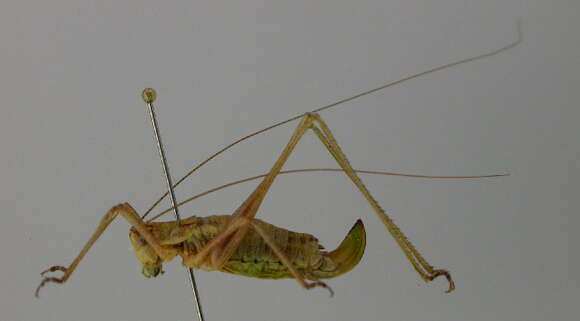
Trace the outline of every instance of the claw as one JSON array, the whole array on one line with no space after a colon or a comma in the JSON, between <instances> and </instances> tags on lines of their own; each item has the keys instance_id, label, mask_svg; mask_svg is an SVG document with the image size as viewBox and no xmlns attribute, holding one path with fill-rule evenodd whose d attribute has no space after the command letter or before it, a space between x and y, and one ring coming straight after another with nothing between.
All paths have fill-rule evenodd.
<instances>
[{"instance_id":1,"label":"claw","mask_svg":"<svg viewBox=\"0 0 580 321\"><path fill-rule=\"evenodd\" d=\"M58 283L63 283L65 280L65 276L63 276L59 278L53 277L46 277L44 278L36 289L35 293L35 297L39 298L39 292L42 287L47 283L51 282ZM67 272L67 268L66 268L62 266L53 266L41 272L41 276L44 276L46 273L58 271L65 273Z\"/></svg>"},{"instance_id":2,"label":"claw","mask_svg":"<svg viewBox=\"0 0 580 321\"><path fill-rule=\"evenodd\" d=\"M46 283L51 282L58 283L62 283L64 282L64 278L47 277L48 278L44 278L43 280L37 288L35 292L35 297L39 298L39 292L40 290Z\"/></svg>"},{"instance_id":3,"label":"claw","mask_svg":"<svg viewBox=\"0 0 580 321\"><path fill-rule=\"evenodd\" d=\"M441 269L437 269L439 270L434 270L432 276L430 277L430 281L442 275L445 276L445 277L449 283L449 287L445 292L445 293L449 293L455 290L455 284L450 274L447 270Z\"/></svg>"},{"instance_id":4,"label":"claw","mask_svg":"<svg viewBox=\"0 0 580 321\"><path fill-rule=\"evenodd\" d=\"M321 287L327 289L330 293L330 297L332 297L334 296L334 292L331 287L329 287L326 283L319 281L311 283L307 283L307 288L310 289L316 287Z\"/></svg>"}]
</instances>

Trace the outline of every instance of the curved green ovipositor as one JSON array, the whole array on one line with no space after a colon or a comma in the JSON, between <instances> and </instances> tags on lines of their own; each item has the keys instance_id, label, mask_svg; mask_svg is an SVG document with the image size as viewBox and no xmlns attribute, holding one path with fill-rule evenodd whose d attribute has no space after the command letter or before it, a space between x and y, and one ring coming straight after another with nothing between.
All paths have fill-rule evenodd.
<instances>
[{"instance_id":1,"label":"curved green ovipositor","mask_svg":"<svg viewBox=\"0 0 580 321\"><path fill-rule=\"evenodd\" d=\"M320 279L336 277L352 270L360 261L364 253L366 245L366 234L363 222L359 218L339 246L333 251L324 254L324 258L325 262L317 270L312 272L313 276Z\"/></svg>"}]
</instances>

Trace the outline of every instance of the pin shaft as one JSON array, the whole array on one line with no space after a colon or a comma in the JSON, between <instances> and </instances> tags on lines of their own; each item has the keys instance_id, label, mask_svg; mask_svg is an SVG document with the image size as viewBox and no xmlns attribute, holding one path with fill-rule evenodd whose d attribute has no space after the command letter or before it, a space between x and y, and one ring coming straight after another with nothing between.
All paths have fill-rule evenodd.
<instances>
[{"instance_id":1,"label":"pin shaft","mask_svg":"<svg viewBox=\"0 0 580 321\"><path fill-rule=\"evenodd\" d=\"M147 104L150 117L159 154L161 159L162 165L171 199L172 206L175 218L179 222L181 219L179 213L178 207L176 206L177 202L173 188L173 184L166 158L160 134L156 116L153 104L156 98L156 92L151 88L145 88L142 93L142 97L146 104ZM198 291L193 271L190 267L187 271L192 291L194 304L196 308L197 316L198 321L204 321L204 318L199 299Z\"/></svg>"}]
</instances>

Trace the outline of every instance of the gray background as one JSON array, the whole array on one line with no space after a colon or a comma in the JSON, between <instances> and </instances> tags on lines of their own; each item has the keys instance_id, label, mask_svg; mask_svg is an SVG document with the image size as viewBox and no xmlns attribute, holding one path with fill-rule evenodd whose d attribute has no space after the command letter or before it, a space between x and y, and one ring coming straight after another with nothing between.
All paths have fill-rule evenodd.
<instances>
[{"instance_id":1,"label":"gray background","mask_svg":"<svg viewBox=\"0 0 580 321\"><path fill-rule=\"evenodd\" d=\"M192 320L191 296L183 269L175 262L166 265L166 274L156 280L145 280L129 247L126 222L117 220L98 242L66 286L47 285L38 301L32 297L43 267L70 262L110 206L127 200L142 212L165 188L145 109L138 95L144 86L157 88L159 119L173 175L178 176L222 146L254 130L392 80L439 65L501 47L516 38L515 21L521 17L525 37L522 45L495 57L439 72L358 100L322 114L356 168L441 175L462 175L510 171L510 178L473 181L442 181L363 176L371 191L433 265L451 269L459 290L446 296L444 279L427 285L420 280L358 192L342 174L299 174L278 179L258 216L282 227L315 234L328 249L335 246L357 218L364 218L368 233L368 247L362 263L348 275L328 281L337 294L331 299L325 290L304 291L293 281L261 281L212 272L196 273L208 320L577 320L578 278L577 232L578 220L580 60L578 1L431 0L401 1L205 1L73 1L3 2L0 8L1 163L0 320ZM201 170L177 192L179 199L235 179L265 172L270 167L293 129L296 122L241 144ZM183 208L184 215L230 213L255 186L255 181L209 196ZM336 166L312 135L306 136L286 168Z\"/></svg>"}]
</instances>

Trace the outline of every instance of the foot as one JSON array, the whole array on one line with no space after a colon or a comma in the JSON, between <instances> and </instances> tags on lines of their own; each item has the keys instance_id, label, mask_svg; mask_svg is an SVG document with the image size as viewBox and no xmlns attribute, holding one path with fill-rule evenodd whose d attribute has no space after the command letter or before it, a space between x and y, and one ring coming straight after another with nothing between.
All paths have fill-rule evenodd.
<instances>
[{"instance_id":1,"label":"foot","mask_svg":"<svg viewBox=\"0 0 580 321\"><path fill-rule=\"evenodd\" d=\"M445 276L445 277L449 283L449 288L445 292L445 293L449 293L455 290L455 284L450 274L447 270L441 269L437 269L439 270L434 270L432 274L429 278L429 282L440 276Z\"/></svg>"},{"instance_id":2,"label":"foot","mask_svg":"<svg viewBox=\"0 0 580 321\"><path fill-rule=\"evenodd\" d=\"M47 283L51 282L56 283L62 283L66 280L64 274L63 276L59 278L53 277L45 277L41 282L37 288L36 287L35 295L38 299L40 289ZM41 272L41 276L43 276L47 273L51 272L60 271L66 274L67 270L65 267L61 266L54 266Z\"/></svg>"},{"instance_id":3,"label":"foot","mask_svg":"<svg viewBox=\"0 0 580 321\"><path fill-rule=\"evenodd\" d=\"M310 289L316 287L321 287L327 289L330 293L330 297L332 297L334 296L334 292L331 287L330 287L325 283L320 281L316 281L318 282L307 283L307 289Z\"/></svg>"}]
</instances>

